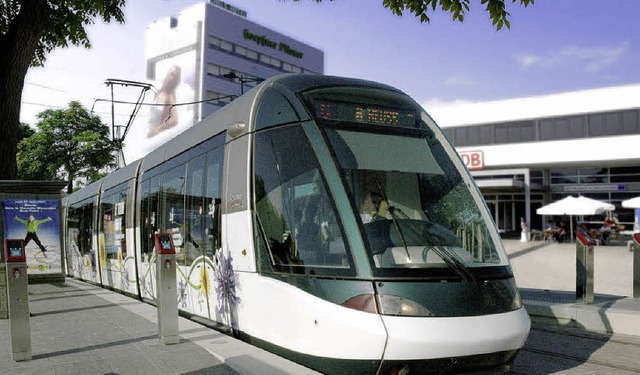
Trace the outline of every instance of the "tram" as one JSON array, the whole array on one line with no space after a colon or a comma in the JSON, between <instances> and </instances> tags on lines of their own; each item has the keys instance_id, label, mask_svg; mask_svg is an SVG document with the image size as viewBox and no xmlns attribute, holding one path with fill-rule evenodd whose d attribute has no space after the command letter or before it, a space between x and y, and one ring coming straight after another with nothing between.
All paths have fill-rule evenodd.
<instances>
[{"instance_id":1,"label":"tram","mask_svg":"<svg viewBox=\"0 0 640 375\"><path fill-rule=\"evenodd\" d=\"M393 87L369 81L326 76L298 74L274 76L141 159L64 198L67 274L154 303L156 298L154 233L170 232L177 249L177 285L179 309L228 329L237 337L319 371L332 374L406 374L438 372L507 371L529 334L530 320L523 307L508 258L479 190L458 155L430 116L411 98Z\"/></svg>"}]
</instances>

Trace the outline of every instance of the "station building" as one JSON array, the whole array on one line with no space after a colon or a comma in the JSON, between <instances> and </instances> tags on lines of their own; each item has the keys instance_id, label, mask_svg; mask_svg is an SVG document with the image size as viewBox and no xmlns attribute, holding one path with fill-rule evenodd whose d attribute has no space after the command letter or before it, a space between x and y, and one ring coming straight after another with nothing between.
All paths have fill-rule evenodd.
<instances>
[{"instance_id":1,"label":"station building","mask_svg":"<svg viewBox=\"0 0 640 375\"><path fill-rule=\"evenodd\" d=\"M148 25L145 35L145 48L146 80L153 83L155 104L172 104L173 106L150 106L148 127L139 131L135 138L145 140L143 152L141 156L177 135L195 123L206 117L265 79L283 73L301 73L324 74L324 55L323 51L277 31L270 29L248 19L246 11L219 0L208 0L182 10L179 14L159 19Z\"/></svg>"},{"instance_id":2,"label":"station building","mask_svg":"<svg viewBox=\"0 0 640 375\"><path fill-rule=\"evenodd\" d=\"M548 219L536 214L536 209L570 195L581 195L614 204L616 208L614 212L621 224L631 230L640 213L621 206L621 201L640 196L640 85L620 86L550 95L443 107L430 112L454 145L474 177L501 232L520 232L520 219L524 217L532 229L543 229ZM602 225L604 215L589 217L563 219L586 222L591 227Z\"/></svg>"}]
</instances>

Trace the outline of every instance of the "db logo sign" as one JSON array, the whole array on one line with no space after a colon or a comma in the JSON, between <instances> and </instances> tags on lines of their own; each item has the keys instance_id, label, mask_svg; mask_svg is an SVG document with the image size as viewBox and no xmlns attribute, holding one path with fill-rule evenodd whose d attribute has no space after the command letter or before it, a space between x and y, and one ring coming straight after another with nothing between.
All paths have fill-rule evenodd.
<instances>
[{"instance_id":1,"label":"db logo sign","mask_svg":"<svg viewBox=\"0 0 640 375\"><path fill-rule=\"evenodd\" d=\"M484 169L485 166L484 161L484 155L483 151L467 151L465 152L461 152L460 155L467 168L470 170L475 170Z\"/></svg>"}]
</instances>

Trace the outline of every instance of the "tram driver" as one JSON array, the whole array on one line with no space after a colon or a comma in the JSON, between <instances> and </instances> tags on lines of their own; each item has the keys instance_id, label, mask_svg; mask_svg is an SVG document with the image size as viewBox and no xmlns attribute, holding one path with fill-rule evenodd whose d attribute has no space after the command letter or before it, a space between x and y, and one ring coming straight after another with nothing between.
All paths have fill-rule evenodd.
<instances>
[{"instance_id":1,"label":"tram driver","mask_svg":"<svg viewBox=\"0 0 640 375\"><path fill-rule=\"evenodd\" d=\"M367 194L360 208L360 216L363 224L366 224L380 218L385 218L380 215L380 209L383 199L381 195L375 192L371 192Z\"/></svg>"}]
</instances>

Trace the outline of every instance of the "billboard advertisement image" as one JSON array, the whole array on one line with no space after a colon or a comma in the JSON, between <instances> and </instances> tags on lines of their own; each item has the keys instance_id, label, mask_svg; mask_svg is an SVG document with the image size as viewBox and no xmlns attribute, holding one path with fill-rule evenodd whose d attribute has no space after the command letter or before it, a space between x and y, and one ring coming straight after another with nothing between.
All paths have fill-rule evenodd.
<instances>
[{"instance_id":1,"label":"billboard advertisement image","mask_svg":"<svg viewBox=\"0 0 640 375\"><path fill-rule=\"evenodd\" d=\"M59 205L59 199L18 198L3 198L2 202L4 230L4 239L24 239L28 270L28 274L61 273L61 268Z\"/></svg>"}]
</instances>

